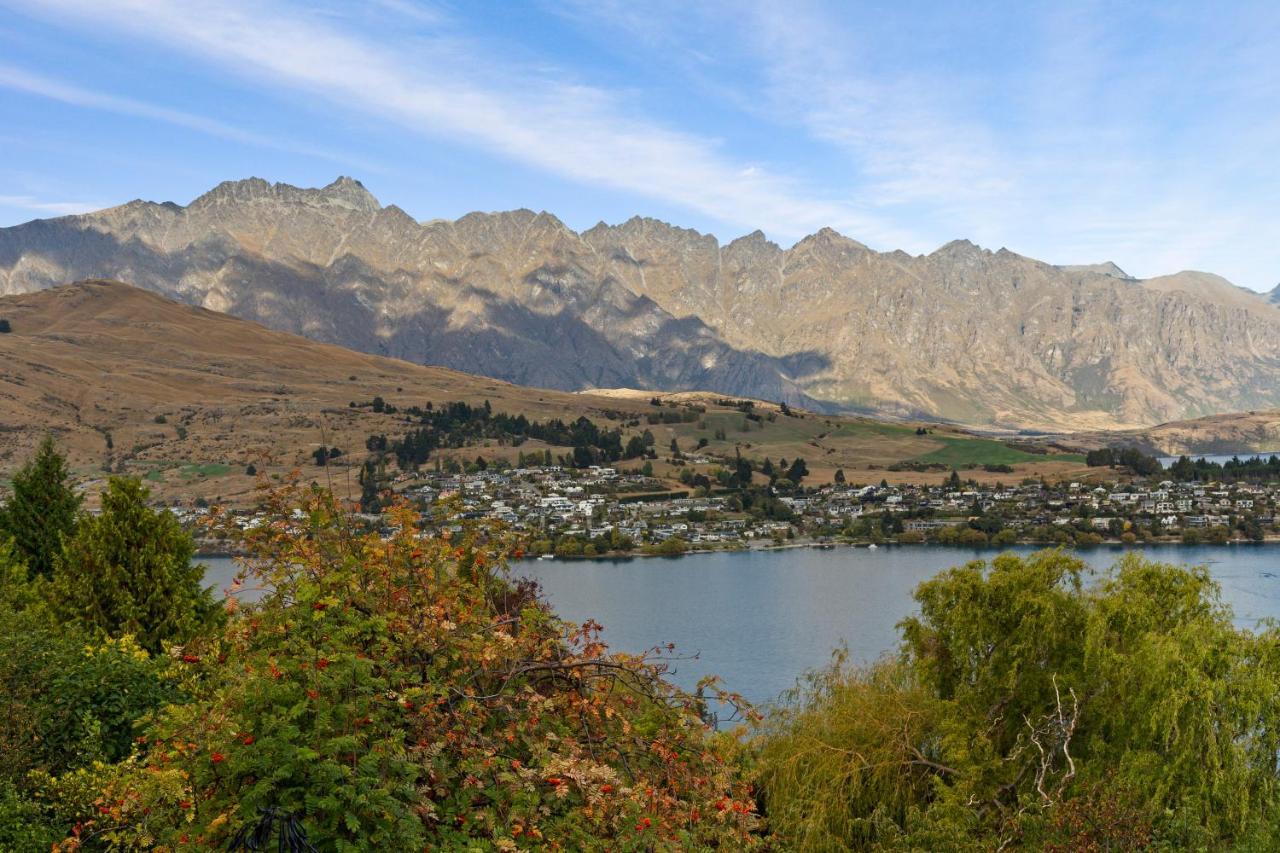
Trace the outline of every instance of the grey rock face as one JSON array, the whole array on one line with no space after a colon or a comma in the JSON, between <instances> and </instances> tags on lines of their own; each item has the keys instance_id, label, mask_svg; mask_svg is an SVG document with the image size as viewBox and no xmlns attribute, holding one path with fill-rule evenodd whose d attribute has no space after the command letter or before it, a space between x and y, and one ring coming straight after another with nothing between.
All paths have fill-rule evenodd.
<instances>
[{"instance_id":1,"label":"grey rock face","mask_svg":"<svg viewBox=\"0 0 1280 853\"><path fill-rule=\"evenodd\" d=\"M1086 427L1145 424L1224 411L1280 405L1280 310L1216 288L1171 281L1147 288L1112 264L1060 267L957 240L926 256L878 252L826 228L785 250L756 232L722 246L711 236L640 217L575 233L550 214L522 210L419 223L394 206L384 207L355 180L341 178L318 190L252 180L223 183L186 206L138 201L87 215L36 221L0 231L0 294L25 292L89 277L120 279L185 301L355 349L484 374L519 383L565 389L627 386L670 390L703 389L832 409L918 413L976 423Z\"/></svg>"}]
</instances>

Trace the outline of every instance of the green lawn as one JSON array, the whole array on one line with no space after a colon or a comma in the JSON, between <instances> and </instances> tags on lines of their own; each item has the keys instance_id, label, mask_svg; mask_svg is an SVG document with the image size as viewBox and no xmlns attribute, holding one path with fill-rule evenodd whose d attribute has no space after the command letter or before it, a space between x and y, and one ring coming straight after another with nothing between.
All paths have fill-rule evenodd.
<instances>
[{"instance_id":1,"label":"green lawn","mask_svg":"<svg viewBox=\"0 0 1280 853\"><path fill-rule=\"evenodd\" d=\"M167 471L175 469L181 478L187 480L197 477L213 477L226 475L232 470L232 466L224 463L190 463L169 465L153 468L144 475L144 479L151 482L162 482Z\"/></svg>"},{"instance_id":2,"label":"green lawn","mask_svg":"<svg viewBox=\"0 0 1280 853\"><path fill-rule=\"evenodd\" d=\"M883 423L857 422L842 424L836 429L830 433L830 437L853 437L867 435L881 435L894 437L909 436L916 436L914 427Z\"/></svg>"},{"instance_id":3,"label":"green lawn","mask_svg":"<svg viewBox=\"0 0 1280 853\"><path fill-rule=\"evenodd\" d=\"M180 469L180 475L185 478L189 478L197 476L211 477L224 475L232 471L231 466L224 463L198 463L194 464L190 464Z\"/></svg>"},{"instance_id":4,"label":"green lawn","mask_svg":"<svg viewBox=\"0 0 1280 853\"><path fill-rule=\"evenodd\" d=\"M966 439L935 435L929 436L930 440L941 442L945 446L916 457L910 461L931 464L941 464L956 467L968 465L1014 465L1022 463L1041 461L1084 462L1083 454L1060 454L1040 455L1012 448L998 441L986 439Z\"/></svg>"}]
</instances>

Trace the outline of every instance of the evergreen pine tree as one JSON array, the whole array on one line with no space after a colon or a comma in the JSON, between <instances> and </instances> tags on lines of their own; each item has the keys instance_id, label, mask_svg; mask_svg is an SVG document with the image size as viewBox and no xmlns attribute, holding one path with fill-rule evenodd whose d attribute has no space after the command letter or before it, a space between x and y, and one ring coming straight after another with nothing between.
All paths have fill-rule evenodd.
<instances>
[{"instance_id":1,"label":"evergreen pine tree","mask_svg":"<svg viewBox=\"0 0 1280 853\"><path fill-rule=\"evenodd\" d=\"M15 474L12 483L12 497L6 505L0 508L0 539L12 538L17 558L26 565L29 574L47 576L52 573L55 557L61 548L63 538L70 535L74 529L81 500L69 484L69 471L65 459L57 450L51 437L46 437L40 445L34 458Z\"/></svg>"},{"instance_id":2,"label":"evergreen pine tree","mask_svg":"<svg viewBox=\"0 0 1280 853\"><path fill-rule=\"evenodd\" d=\"M93 632L114 638L129 634L148 652L159 653L166 642L183 642L199 632L218 611L211 595L202 585L204 568L193 564L194 542L172 514L148 507L149 491L136 479L112 478L103 494L101 515L81 514L73 536L67 538L55 560L49 599L55 614L69 621L77 621Z\"/></svg>"}]
</instances>

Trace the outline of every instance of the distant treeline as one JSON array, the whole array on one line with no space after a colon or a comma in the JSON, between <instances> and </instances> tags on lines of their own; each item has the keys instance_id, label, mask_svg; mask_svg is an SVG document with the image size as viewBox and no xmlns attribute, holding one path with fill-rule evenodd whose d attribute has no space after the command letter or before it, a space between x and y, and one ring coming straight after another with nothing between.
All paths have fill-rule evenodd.
<instances>
[{"instance_id":1,"label":"distant treeline","mask_svg":"<svg viewBox=\"0 0 1280 853\"><path fill-rule=\"evenodd\" d=\"M1092 467L1113 467L1120 466L1127 467L1136 474L1143 475L1153 475L1162 472L1163 468L1158 459L1153 456L1146 455L1136 448L1129 447L1121 449L1105 448L1089 451L1086 455L1086 463Z\"/></svg>"},{"instance_id":2,"label":"distant treeline","mask_svg":"<svg viewBox=\"0 0 1280 853\"><path fill-rule=\"evenodd\" d=\"M1235 457L1223 463L1214 462L1203 459L1193 459L1183 455L1168 470L1171 478L1181 481L1264 482L1280 480L1280 457L1273 455L1266 459L1255 457L1245 460Z\"/></svg>"},{"instance_id":3,"label":"distant treeline","mask_svg":"<svg viewBox=\"0 0 1280 853\"><path fill-rule=\"evenodd\" d=\"M1087 452L1086 461L1089 466L1124 466L1141 475L1166 474L1169 479L1181 482L1235 482L1239 481L1256 482L1267 482L1280 480L1280 457L1273 455L1267 458L1253 457L1243 460L1236 456L1224 463L1183 455L1166 470L1157 458L1143 453L1135 448L1116 449L1105 448Z\"/></svg>"},{"instance_id":4,"label":"distant treeline","mask_svg":"<svg viewBox=\"0 0 1280 853\"><path fill-rule=\"evenodd\" d=\"M646 456L653 443L652 434L634 435L624 446L621 429L615 428L603 429L584 416L567 423L559 418L540 422L529 420L526 416L494 412L488 400L481 407L458 401L436 406L429 402L423 407L414 406L399 412L421 425L399 438L389 438L385 435L370 436L365 443L368 450L393 454L401 470L411 470L426 462L434 451L442 448L457 449L491 439L516 448L531 438L554 446L573 447L571 463L578 467ZM387 411L386 405L378 406L382 398L377 398L371 404L375 411Z\"/></svg>"}]
</instances>

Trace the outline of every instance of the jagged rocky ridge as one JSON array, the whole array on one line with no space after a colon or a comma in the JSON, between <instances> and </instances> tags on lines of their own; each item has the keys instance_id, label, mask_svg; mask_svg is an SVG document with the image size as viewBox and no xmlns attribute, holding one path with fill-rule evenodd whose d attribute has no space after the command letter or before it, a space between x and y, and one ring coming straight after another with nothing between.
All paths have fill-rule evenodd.
<instances>
[{"instance_id":1,"label":"jagged rocky ridge","mask_svg":"<svg viewBox=\"0 0 1280 853\"><path fill-rule=\"evenodd\" d=\"M1217 278L1193 272L1140 283L1112 264L1060 267L957 240L926 256L878 252L826 228L785 250L756 232L722 246L714 237L641 217L576 233L549 214L522 210L419 223L395 206L383 206L355 180L344 177L319 190L251 180L224 183L187 206L136 201L107 210L0 229L0 294L25 292L84 278L116 278L199 305L358 350L490 375L517 383L565 389L618 386L712 390L836 409L931 415L972 423L1055 427L1137 425L1218 412L1280 405L1280 312L1264 299L1225 293Z\"/></svg>"}]
</instances>

